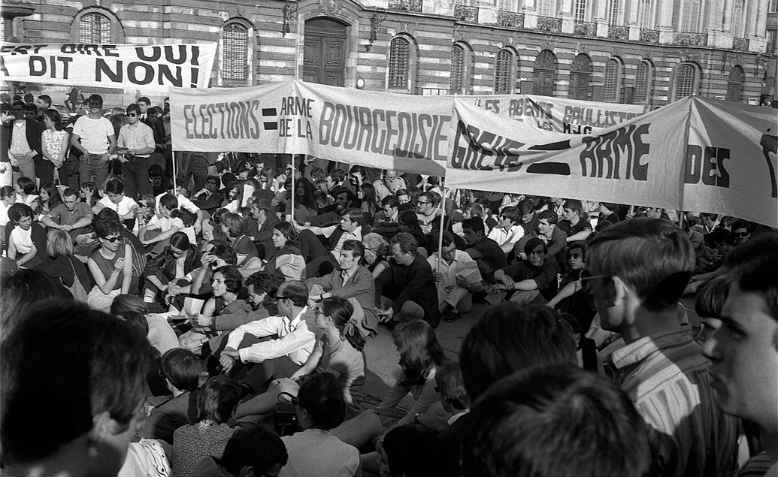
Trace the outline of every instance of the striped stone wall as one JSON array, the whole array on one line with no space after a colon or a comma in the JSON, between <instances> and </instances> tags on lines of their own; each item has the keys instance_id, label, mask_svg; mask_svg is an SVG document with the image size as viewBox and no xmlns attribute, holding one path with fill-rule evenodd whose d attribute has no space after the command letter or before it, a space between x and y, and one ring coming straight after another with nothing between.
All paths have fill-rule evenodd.
<instances>
[{"instance_id":1,"label":"striped stone wall","mask_svg":"<svg viewBox=\"0 0 778 477\"><path fill-rule=\"evenodd\" d=\"M551 49L559 60L554 94L567 97L570 83L570 66L576 54L587 53L593 61L592 84L603 85L605 63L614 56L623 63L622 80L626 86L634 86L636 69L641 60L649 59L655 67L653 106L664 105L672 99L674 70L681 61L691 61L699 66L701 75L699 94L723 99L726 95L728 74L732 66L740 65L746 73L742 100L754 102L761 94L764 69L759 70L757 53L707 48L694 48L577 36L563 33L550 34L527 30L517 31L494 26L458 22L450 15L390 11L383 8L363 7L348 0L306 0L295 2L265 0L250 3L234 0L85 0L79 1L57 0L24 0L23 4L35 7L35 13L23 19L24 40L31 42L55 42L78 41L78 17L86 12L95 11L110 17L113 22L112 41L131 44L164 43L176 41L218 42L224 23L236 18L252 27L252 74L249 83L257 84L293 78L301 71L304 19L317 15L332 15L354 26L347 56L348 69L346 85L354 85L360 77L368 90L384 90L386 86L389 44L395 35L405 35L412 40L415 73L407 92L435 94L448 91L452 41L466 42L471 51L471 91L475 94L491 94L494 89L495 58L502 47L509 47L517 54L518 66L515 74L516 92L521 81L532 81L535 56L543 49ZM375 31L375 41L369 45L373 15L382 16L383 20ZM211 85L220 84L216 67ZM283 32L286 18L289 32Z\"/></svg>"}]
</instances>

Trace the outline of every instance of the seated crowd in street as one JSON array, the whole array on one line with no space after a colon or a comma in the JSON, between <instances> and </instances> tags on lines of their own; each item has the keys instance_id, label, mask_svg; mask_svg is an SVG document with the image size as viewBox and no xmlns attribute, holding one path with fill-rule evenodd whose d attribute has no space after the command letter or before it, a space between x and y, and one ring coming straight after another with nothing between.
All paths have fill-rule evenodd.
<instances>
[{"instance_id":1,"label":"seated crowd in street","mask_svg":"<svg viewBox=\"0 0 778 477\"><path fill-rule=\"evenodd\" d=\"M692 476L777 475L778 448L778 232L732 217L570 199L446 189L440 178L300 157L253 154L171 153L164 107L151 108L147 97L106 119L100 95L86 98L87 111L68 128L44 94L35 103L13 102L1 163L13 169L13 184L0 187L0 380L0 466L7 475L234 476L502 476L515 475ZM399 358L395 382L378 400L368 393L370 353L382 334L390 334ZM440 342L439 329L476 317L459 350L453 353Z\"/></svg>"}]
</instances>

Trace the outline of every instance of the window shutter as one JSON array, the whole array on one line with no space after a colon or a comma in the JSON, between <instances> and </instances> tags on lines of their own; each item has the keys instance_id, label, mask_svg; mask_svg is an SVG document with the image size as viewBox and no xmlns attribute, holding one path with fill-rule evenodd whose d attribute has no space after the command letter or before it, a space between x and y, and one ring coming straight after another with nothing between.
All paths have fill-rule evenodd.
<instances>
[{"instance_id":1,"label":"window shutter","mask_svg":"<svg viewBox=\"0 0 778 477\"><path fill-rule=\"evenodd\" d=\"M570 97L576 99L591 100L591 80L592 66L591 61L587 55L583 54L579 54L574 59L571 70L570 87Z\"/></svg>"},{"instance_id":2,"label":"window shutter","mask_svg":"<svg viewBox=\"0 0 778 477\"><path fill-rule=\"evenodd\" d=\"M535 94L549 96L553 96L555 83L557 64L556 56L550 50L543 50L536 58L534 67L535 79Z\"/></svg>"},{"instance_id":3,"label":"window shutter","mask_svg":"<svg viewBox=\"0 0 778 477\"><path fill-rule=\"evenodd\" d=\"M742 68L739 66L735 66L730 70L729 79L728 77L727 95L726 99L729 101L733 101L738 102L742 101L743 84L745 79L745 75Z\"/></svg>"},{"instance_id":4,"label":"window shutter","mask_svg":"<svg viewBox=\"0 0 778 477\"><path fill-rule=\"evenodd\" d=\"M79 39L81 43L111 43L111 22L109 18L99 13L87 13L80 18L79 33Z\"/></svg>"},{"instance_id":5,"label":"window shutter","mask_svg":"<svg viewBox=\"0 0 778 477\"><path fill-rule=\"evenodd\" d=\"M244 81L248 79L248 29L244 26L238 23L230 23L224 26L222 36L222 76L223 80Z\"/></svg>"},{"instance_id":6,"label":"window shutter","mask_svg":"<svg viewBox=\"0 0 778 477\"><path fill-rule=\"evenodd\" d=\"M464 48L460 45L454 45L452 48L451 64L450 85L451 93L453 94L464 93L465 57Z\"/></svg>"},{"instance_id":7,"label":"window shutter","mask_svg":"<svg viewBox=\"0 0 778 477\"><path fill-rule=\"evenodd\" d=\"M652 82L650 64L646 61L641 61L638 66L636 74L635 85L633 96L633 103L639 104L647 101Z\"/></svg>"},{"instance_id":8,"label":"window shutter","mask_svg":"<svg viewBox=\"0 0 778 477\"><path fill-rule=\"evenodd\" d=\"M507 94L511 93L511 88L513 57L513 53L506 49L502 49L498 53L496 60L495 77L495 87L494 89L496 94Z\"/></svg>"},{"instance_id":9,"label":"window shutter","mask_svg":"<svg viewBox=\"0 0 778 477\"><path fill-rule=\"evenodd\" d=\"M610 59L606 64L604 86L604 100L607 102L618 102L619 98L618 84L619 82L619 70L620 65L618 61L614 59Z\"/></svg>"},{"instance_id":10,"label":"window shutter","mask_svg":"<svg viewBox=\"0 0 778 477\"><path fill-rule=\"evenodd\" d=\"M410 54L410 42L405 38L397 37L392 40L390 47L389 70L389 89L408 89Z\"/></svg>"},{"instance_id":11,"label":"window shutter","mask_svg":"<svg viewBox=\"0 0 778 477\"><path fill-rule=\"evenodd\" d=\"M675 98L680 99L686 96L692 95L694 92L695 76L696 74L695 67L691 64L686 63L679 66L678 75L676 81L676 91Z\"/></svg>"}]
</instances>

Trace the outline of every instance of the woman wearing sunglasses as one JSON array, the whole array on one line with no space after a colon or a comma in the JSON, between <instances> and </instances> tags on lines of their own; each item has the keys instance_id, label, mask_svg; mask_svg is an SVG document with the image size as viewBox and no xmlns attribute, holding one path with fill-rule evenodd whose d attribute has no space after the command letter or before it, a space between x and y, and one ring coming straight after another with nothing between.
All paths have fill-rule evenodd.
<instances>
[{"instance_id":1,"label":"woman wearing sunglasses","mask_svg":"<svg viewBox=\"0 0 778 477\"><path fill-rule=\"evenodd\" d=\"M120 229L121 225L117 222L111 221L95 223L95 231L98 237L100 247L92 253L87 262L90 271L95 281L95 285L89 293L86 302L93 308L101 311L108 312L114 298L120 294L127 294L130 290L132 275L133 254L129 244L121 240Z\"/></svg>"}]
</instances>

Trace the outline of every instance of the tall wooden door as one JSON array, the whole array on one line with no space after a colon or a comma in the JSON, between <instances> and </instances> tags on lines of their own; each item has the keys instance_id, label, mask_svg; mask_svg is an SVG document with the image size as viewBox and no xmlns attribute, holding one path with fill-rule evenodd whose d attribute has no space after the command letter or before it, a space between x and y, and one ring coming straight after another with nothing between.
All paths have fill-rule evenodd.
<instances>
[{"instance_id":1,"label":"tall wooden door","mask_svg":"<svg viewBox=\"0 0 778 477\"><path fill-rule=\"evenodd\" d=\"M309 82L338 86L345 86L345 67L347 32L347 26L335 20L324 17L308 20L305 25L304 63L303 80Z\"/></svg>"}]
</instances>

